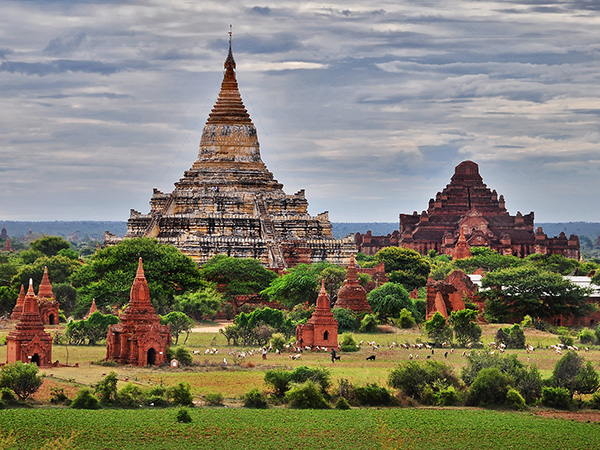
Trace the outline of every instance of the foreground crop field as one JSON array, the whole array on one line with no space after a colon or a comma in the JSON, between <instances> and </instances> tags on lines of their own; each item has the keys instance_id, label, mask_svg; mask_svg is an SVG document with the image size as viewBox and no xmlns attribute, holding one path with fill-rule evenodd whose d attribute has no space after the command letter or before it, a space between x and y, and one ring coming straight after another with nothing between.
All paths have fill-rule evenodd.
<instances>
[{"instance_id":1,"label":"foreground crop field","mask_svg":"<svg viewBox=\"0 0 600 450\"><path fill-rule=\"evenodd\" d=\"M109 449L296 449L494 449L506 448L590 450L600 447L600 424L542 418L529 413L511 413L481 410L437 409L355 409L347 411L296 410L282 409L258 410L215 408L197 408L190 411L193 422L189 424L177 423L175 419L176 409L154 410L122 410L78 411L66 409L21 409L0 411L0 436L17 436L17 444L7 448L34 449L56 442L60 436L72 437L68 446L46 448Z\"/></svg>"}]
</instances>

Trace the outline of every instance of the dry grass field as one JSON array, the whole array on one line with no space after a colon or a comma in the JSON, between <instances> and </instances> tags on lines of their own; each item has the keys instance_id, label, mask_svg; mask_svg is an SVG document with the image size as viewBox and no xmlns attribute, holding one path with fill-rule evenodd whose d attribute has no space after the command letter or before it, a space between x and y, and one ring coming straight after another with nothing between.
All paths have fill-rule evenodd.
<instances>
[{"instance_id":1,"label":"dry grass field","mask_svg":"<svg viewBox=\"0 0 600 450\"><path fill-rule=\"evenodd\" d=\"M332 364L329 352L304 352L298 360L289 359L292 353L269 353L265 361L257 351L243 359L236 356L243 351L250 352L250 348L228 347L224 336L217 331L218 326L208 324L197 328L190 334L186 345L194 354L194 366L187 368L169 368L120 366L110 367L96 364L104 359L106 351L103 345L91 346L53 345L53 360L80 367L45 368L40 371L46 376L43 387L34 397L42 403L48 400L50 387L57 386L63 387L67 393L75 393L81 386L92 386L111 370L117 372L121 384L131 382L144 386L159 384L169 386L183 381L189 383L198 402L202 403L202 396L208 393L222 393L231 406L239 404L239 396L255 387L265 389L263 379L265 371L274 368L292 369L301 365L326 367L330 370L334 383L343 378L357 385L376 382L381 385L386 385L388 374L400 362L409 360L411 353L414 358L439 360L451 365L458 374L467 362L462 349L435 349L433 353L426 349L405 349L392 345L404 343L413 344L426 338L419 329L403 330L393 329L394 333L354 334L356 342L364 341L360 351L353 353L340 353L342 359ZM561 356L548 347L559 342L556 335L531 329L525 329L527 343L537 348L534 352L528 353L524 350L507 350L504 354L516 354L520 361L527 365L536 365L544 377L548 377ZM600 371L600 347L592 347L587 353L580 344L580 354L593 363L595 368ZM482 351L488 351L487 343L493 341L496 332L501 325L483 325L482 341L486 344ZM0 345L0 361L6 361L6 345ZM218 354L205 354L206 349L217 348ZM1 330L0 342L4 342L4 338L9 330ZM369 355L376 355L375 361L365 360ZM373 341L377 343L377 349L366 344ZM60 331L60 326L50 332Z\"/></svg>"}]
</instances>

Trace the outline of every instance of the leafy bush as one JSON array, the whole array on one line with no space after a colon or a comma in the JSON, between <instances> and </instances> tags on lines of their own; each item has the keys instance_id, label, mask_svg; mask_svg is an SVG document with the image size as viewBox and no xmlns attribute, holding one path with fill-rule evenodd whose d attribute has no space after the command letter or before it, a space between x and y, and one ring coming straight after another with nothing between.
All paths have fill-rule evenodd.
<instances>
[{"instance_id":1,"label":"leafy bush","mask_svg":"<svg viewBox=\"0 0 600 450\"><path fill-rule=\"evenodd\" d=\"M338 395L346 400L350 402L354 402L355 398L356 398L354 385L347 379L342 378L338 380Z\"/></svg>"},{"instance_id":2,"label":"leafy bush","mask_svg":"<svg viewBox=\"0 0 600 450\"><path fill-rule=\"evenodd\" d=\"M325 399L319 385L311 380L308 380L302 383L293 383L290 389L285 395L285 400L289 403L291 407L305 409L328 409L329 405Z\"/></svg>"},{"instance_id":3,"label":"leafy bush","mask_svg":"<svg viewBox=\"0 0 600 450\"><path fill-rule=\"evenodd\" d=\"M385 387L379 387L376 382L362 387L356 387L355 392L356 398L361 405L379 406L380 405L388 405L392 402L392 398L389 392Z\"/></svg>"},{"instance_id":4,"label":"leafy bush","mask_svg":"<svg viewBox=\"0 0 600 450\"><path fill-rule=\"evenodd\" d=\"M189 410L185 407L181 407L183 408L179 408L177 412L176 417L177 422L182 423L191 423L192 419Z\"/></svg>"},{"instance_id":5,"label":"leafy bush","mask_svg":"<svg viewBox=\"0 0 600 450\"><path fill-rule=\"evenodd\" d=\"M591 362L584 362L584 358L572 351L570 351L560 359L555 366L552 376L552 384L557 387L561 387L565 388L569 391L571 398L575 393L584 394L589 394L595 392L598 388L600 382L598 374L594 369Z\"/></svg>"},{"instance_id":6,"label":"leafy bush","mask_svg":"<svg viewBox=\"0 0 600 450\"><path fill-rule=\"evenodd\" d=\"M497 353L493 355L486 352L474 352L466 358L470 363L469 367L463 367L461 377L467 386L472 384L481 370L488 368L496 368L508 375L513 379L514 385L525 398L528 403L535 401L541 394L542 381L540 373L534 365L529 370L517 359L516 355L502 355Z\"/></svg>"},{"instance_id":7,"label":"leafy bush","mask_svg":"<svg viewBox=\"0 0 600 450\"><path fill-rule=\"evenodd\" d=\"M452 406L460 404L461 402L459 394L453 385L448 387L441 389L436 393L434 393L435 404L439 406Z\"/></svg>"},{"instance_id":8,"label":"leafy bush","mask_svg":"<svg viewBox=\"0 0 600 450\"><path fill-rule=\"evenodd\" d=\"M99 341L106 338L109 326L115 324L119 323L119 317L112 315L105 315L98 311L96 311L84 320L68 322L66 328L65 335L71 345L84 345L87 340L87 345L94 345Z\"/></svg>"},{"instance_id":9,"label":"leafy bush","mask_svg":"<svg viewBox=\"0 0 600 450\"><path fill-rule=\"evenodd\" d=\"M347 410L351 408L350 405L347 400L343 397L339 397L336 402L335 407L336 409L343 410Z\"/></svg>"},{"instance_id":10,"label":"leafy bush","mask_svg":"<svg viewBox=\"0 0 600 450\"><path fill-rule=\"evenodd\" d=\"M452 342L453 334L452 328L448 324L444 316L440 313L436 312L430 320L425 323L425 330L429 339L434 342L435 346L439 346L443 343L448 342Z\"/></svg>"},{"instance_id":11,"label":"leafy bush","mask_svg":"<svg viewBox=\"0 0 600 450\"><path fill-rule=\"evenodd\" d=\"M361 321L359 331L365 333L369 333L376 332L378 323L376 316L372 314L366 314Z\"/></svg>"},{"instance_id":12,"label":"leafy bush","mask_svg":"<svg viewBox=\"0 0 600 450\"><path fill-rule=\"evenodd\" d=\"M0 389L0 406L5 405L13 405L17 403L17 398L14 393L10 388L4 387Z\"/></svg>"},{"instance_id":13,"label":"leafy bush","mask_svg":"<svg viewBox=\"0 0 600 450\"><path fill-rule=\"evenodd\" d=\"M459 387L459 381L450 367L443 363L436 361L429 360L424 363L417 361L411 361L403 363L389 373L388 382L388 386L401 390L410 397L421 400L425 403L432 403L436 392L445 389L450 386L457 388Z\"/></svg>"},{"instance_id":14,"label":"leafy bush","mask_svg":"<svg viewBox=\"0 0 600 450\"><path fill-rule=\"evenodd\" d=\"M251 390L243 395L243 401L244 407L251 408L264 409L268 407L266 399L263 393L258 390L256 387Z\"/></svg>"},{"instance_id":15,"label":"leafy bush","mask_svg":"<svg viewBox=\"0 0 600 450\"><path fill-rule=\"evenodd\" d=\"M353 335L349 333L345 333L342 337L342 341L340 345L340 347L341 351L346 352L355 352L359 350L360 350L355 341Z\"/></svg>"},{"instance_id":16,"label":"leafy bush","mask_svg":"<svg viewBox=\"0 0 600 450\"><path fill-rule=\"evenodd\" d=\"M42 384L42 377L38 373L38 366L35 364L25 364L20 361L16 361L18 362L5 364L0 370L0 388L9 388L14 392L21 401L25 400L31 395L37 391Z\"/></svg>"},{"instance_id":17,"label":"leafy bush","mask_svg":"<svg viewBox=\"0 0 600 450\"><path fill-rule=\"evenodd\" d=\"M181 366L191 366L193 363L193 356L189 350L182 346L175 347L171 347L167 349L167 360L170 361L175 358Z\"/></svg>"},{"instance_id":18,"label":"leafy bush","mask_svg":"<svg viewBox=\"0 0 600 450\"><path fill-rule=\"evenodd\" d=\"M349 332L353 332L358 330L361 323L356 314L353 310L345 308L334 308L332 311L334 317L338 323L338 333Z\"/></svg>"},{"instance_id":19,"label":"leafy bush","mask_svg":"<svg viewBox=\"0 0 600 450\"><path fill-rule=\"evenodd\" d=\"M506 404L513 409L518 410L525 410L525 400L521 394L515 389L511 387L508 391L506 395Z\"/></svg>"},{"instance_id":20,"label":"leafy bush","mask_svg":"<svg viewBox=\"0 0 600 450\"><path fill-rule=\"evenodd\" d=\"M502 372L497 367L482 369L478 374L468 392L467 403L474 406L483 405L488 405L501 404L505 403L507 392L513 386L513 381L510 376Z\"/></svg>"},{"instance_id":21,"label":"leafy bush","mask_svg":"<svg viewBox=\"0 0 600 450\"><path fill-rule=\"evenodd\" d=\"M450 318L450 322L452 323L456 339L460 345L464 347L471 343L477 343L480 339L482 331L481 327L476 323L478 314L478 310L466 309L452 311Z\"/></svg>"},{"instance_id":22,"label":"leafy bush","mask_svg":"<svg viewBox=\"0 0 600 450\"><path fill-rule=\"evenodd\" d=\"M526 328L533 328L534 326L534 322L531 316L529 315L525 315L521 323L521 327Z\"/></svg>"},{"instance_id":23,"label":"leafy bush","mask_svg":"<svg viewBox=\"0 0 600 450\"><path fill-rule=\"evenodd\" d=\"M585 328L579 333L578 338L581 344L594 344L596 341L596 336L594 332L588 328Z\"/></svg>"},{"instance_id":24,"label":"leafy bush","mask_svg":"<svg viewBox=\"0 0 600 450\"><path fill-rule=\"evenodd\" d=\"M112 403L116 400L117 392L117 381L118 381L116 372L112 371L107 375L100 381L97 384L94 391L95 394L99 394L100 398L99 399L100 403L104 405Z\"/></svg>"},{"instance_id":25,"label":"leafy bush","mask_svg":"<svg viewBox=\"0 0 600 450\"><path fill-rule=\"evenodd\" d=\"M499 345L500 343L505 344L508 349L521 349L525 348L526 339L523 331L518 324L515 324L511 327L500 328L496 334L496 341Z\"/></svg>"},{"instance_id":26,"label":"leafy bush","mask_svg":"<svg viewBox=\"0 0 600 450\"><path fill-rule=\"evenodd\" d=\"M600 409L600 391L596 391L592 396L589 402L589 407L593 409Z\"/></svg>"},{"instance_id":27,"label":"leafy bush","mask_svg":"<svg viewBox=\"0 0 600 450\"><path fill-rule=\"evenodd\" d=\"M316 383L320 386L322 392L326 392L331 384L331 377L330 372L328 369L320 367L316 367L298 366L291 374L290 381L294 383L303 383L306 381L312 381Z\"/></svg>"},{"instance_id":28,"label":"leafy bush","mask_svg":"<svg viewBox=\"0 0 600 450\"><path fill-rule=\"evenodd\" d=\"M222 406L223 404L224 397L222 393L207 393L205 396L205 400L208 405L215 406Z\"/></svg>"},{"instance_id":29,"label":"leafy bush","mask_svg":"<svg viewBox=\"0 0 600 450\"><path fill-rule=\"evenodd\" d=\"M273 349L281 351L283 350L286 344L286 340L285 336L281 333L274 333L271 338L270 342L273 348Z\"/></svg>"},{"instance_id":30,"label":"leafy bush","mask_svg":"<svg viewBox=\"0 0 600 450\"><path fill-rule=\"evenodd\" d=\"M54 404L63 403L67 405L68 405L72 402L71 401L65 393L63 388L53 387L51 387L50 390L50 402Z\"/></svg>"},{"instance_id":31,"label":"leafy bush","mask_svg":"<svg viewBox=\"0 0 600 450\"><path fill-rule=\"evenodd\" d=\"M404 329L413 328L416 324L415 318L413 316L412 312L405 308L402 308L398 320L398 325L399 327Z\"/></svg>"},{"instance_id":32,"label":"leafy bush","mask_svg":"<svg viewBox=\"0 0 600 450\"><path fill-rule=\"evenodd\" d=\"M271 386L274 390L274 395L277 397L283 397L289 388L291 380L291 372L288 371L275 369L276 370L269 370L265 372L264 381L266 384Z\"/></svg>"},{"instance_id":33,"label":"leafy bush","mask_svg":"<svg viewBox=\"0 0 600 450\"><path fill-rule=\"evenodd\" d=\"M554 387L544 386L542 389L542 395L541 399L543 405L554 408L563 409L570 409L571 405L571 397L568 389L561 387Z\"/></svg>"},{"instance_id":34,"label":"leafy bush","mask_svg":"<svg viewBox=\"0 0 600 450\"><path fill-rule=\"evenodd\" d=\"M137 386L130 382L121 388L116 394L115 403L121 406L130 408L139 406L145 403L146 397L143 391Z\"/></svg>"},{"instance_id":35,"label":"leafy bush","mask_svg":"<svg viewBox=\"0 0 600 450\"><path fill-rule=\"evenodd\" d=\"M181 382L175 386L169 387L166 392L167 398L175 405L188 406L193 405L193 397L191 393L191 388L189 383Z\"/></svg>"},{"instance_id":36,"label":"leafy bush","mask_svg":"<svg viewBox=\"0 0 600 450\"><path fill-rule=\"evenodd\" d=\"M91 389L87 388L81 388L71 403L70 407L77 409L99 409L100 405L98 399L92 393Z\"/></svg>"}]
</instances>

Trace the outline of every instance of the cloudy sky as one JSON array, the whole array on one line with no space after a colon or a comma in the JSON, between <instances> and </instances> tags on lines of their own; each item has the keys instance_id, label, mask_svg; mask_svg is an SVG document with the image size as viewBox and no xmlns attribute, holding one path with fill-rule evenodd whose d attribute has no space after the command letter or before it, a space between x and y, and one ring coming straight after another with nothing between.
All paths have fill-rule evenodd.
<instances>
[{"instance_id":1,"label":"cloudy sky","mask_svg":"<svg viewBox=\"0 0 600 450\"><path fill-rule=\"evenodd\" d=\"M467 158L478 163L486 185L504 195L509 213L534 211L538 222L569 221L600 221L600 0L446 1L442 0L313 2L204 0L200 1L2 1L0 11L0 220L127 220L130 207L148 213L152 187L168 192L195 160L202 129L218 94L227 50L229 25L233 23L233 46L242 98L258 130L262 158L289 195L304 187L313 216L328 209L332 222L397 222L398 214L425 210L429 200L448 183L456 165Z\"/></svg>"}]
</instances>

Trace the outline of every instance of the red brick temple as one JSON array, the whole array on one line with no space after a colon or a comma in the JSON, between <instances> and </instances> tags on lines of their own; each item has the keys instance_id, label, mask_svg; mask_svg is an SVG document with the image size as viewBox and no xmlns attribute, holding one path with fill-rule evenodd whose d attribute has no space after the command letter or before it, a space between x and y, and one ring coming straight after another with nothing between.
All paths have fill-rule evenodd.
<instances>
[{"instance_id":1,"label":"red brick temple","mask_svg":"<svg viewBox=\"0 0 600 450\"><path fill-rule=\"evenodd\" d=\"M23 308L20 319L15 328L6 338L7 348L7 363L13 363L17 361L21 361L25 363L34 363L40 366L50 366L52 357L52 338L50 334L46 332L39 313L38 300L33 289L33 282L30 280L28 291L24 298L23 304Z\"/></svg>"},{"instance_id":2,"label":"red brick temple","mask_svg":"<svg viewBox=\"0 0 600 450\"><path fill-rule=\"evenodd\" d=\"M367 292L360 284L358 280L358 269L357 269L354 255L352 255L350 262L347 268L347 274L344 283L338 291L336 302L333 308L345 308L350 309L356 312L371 312L371 308L367 300Z\"/></svg>"},{"instance_id":3,"label":"red brick temple","mask_svg":"<svg viewBox=\"0 0 600 450\"><path fill-rule=\"evenodd\" d=\"M426 309L426 320L430 320L436 312L440 312L447 320L452 311L465 309L465 299L478 306L479 313L483 314L484 303L478 296L478 287L472 281L470 277L460 270L454 270L446 279L437 281L429 278L426 285L427 292Z\"/></svg>"},{"instance_id":4,"label":"red brick temple","mask_svg":"<svg viewBox=\"0 0 600 450\"><path fill-rule=\"evenodd\" d=\"M92 303L88 312L84 317L85 320L95 312L99 310L98 309L95 302L95 299L93 299Z\"/></svg>"},{"instance_id":5,"label":"red brick temple","mask_svg":"<svg viewBox=\"0 0 600 450\"><path fill-rule=\"evenodd\" d=\"M302 345L302 346L336 348L338 347L338 323L333 316L331 311L329 298L324 286L324 281L322 281L322 285L317 299L315 311L305 325L297 325L296 332L296 341Z\"/></svg>"},{"instance_id":6,"label":"red brick temple","mask_svg":"<svg viewBox=\"0 0 600 450\"><path fill-rule=\"evenodd\" d=\"M38 291L38 296L39 312L43 323L47 325L54 325L59 323L59 303L57 302L53 293L51 284L49 280L47 267L45 267L41 282Z\"/></svg>"},{"instance_id":7,"label":"red brick temple","mask_svg":"<svg viewBox=\"0 0 600 450\"><path fill-rule=\"evenodd\" d=\"M25 297L25 293L23 285L21 285L20 293L19 294L15 307L14 307L10 317L10 320L20 320L23 309Z\"/></svg>"},{"instance_id":8,"label":"red brick temple","mask_svg":"<svg viewBox=\"0 0 600 450\"><path fill-rule=\"evenodd\" d=\"M571 259L579 259L580 255L579 237L572 235L568 238L562 232L558 237L548 238L540 226L534 232L534 212L524 215L519 212L513 217L506 210L504 197L491 190L484 184L476 163L471 161L464 161L457 166L449 184L430 201L427 210L419 214L415 211L412 215L400 213L398 246L414 249L424 255L432 249L441 254L452 255L459 242L461 230L469 247L480 246L488 247L505 255L514 255L522 258L534 253L545 254L560 254ZM375 244L389 240L384 237L371 236L367 234L354 237L359 251L367 250L372 254L381 249Z\"/></svg>"},{"instance_id":9,"label":"red brick temple","mask_svg":"<svg viewBox=\"0 0 600 450\"><path fill-rule=\"evenodd\" d=\"M140 366L153 365L159 365L167 362L166 352L171 343L170 327L166 325L161 325L160 320L151 303L149 289L143 270L142 259L140 258L136 275L130 293L130 302L120 317L120 323L109 326L107 337L107 351L106 360L114 360L121 364L128 364Z\"/></svg>"}]
</instances>

